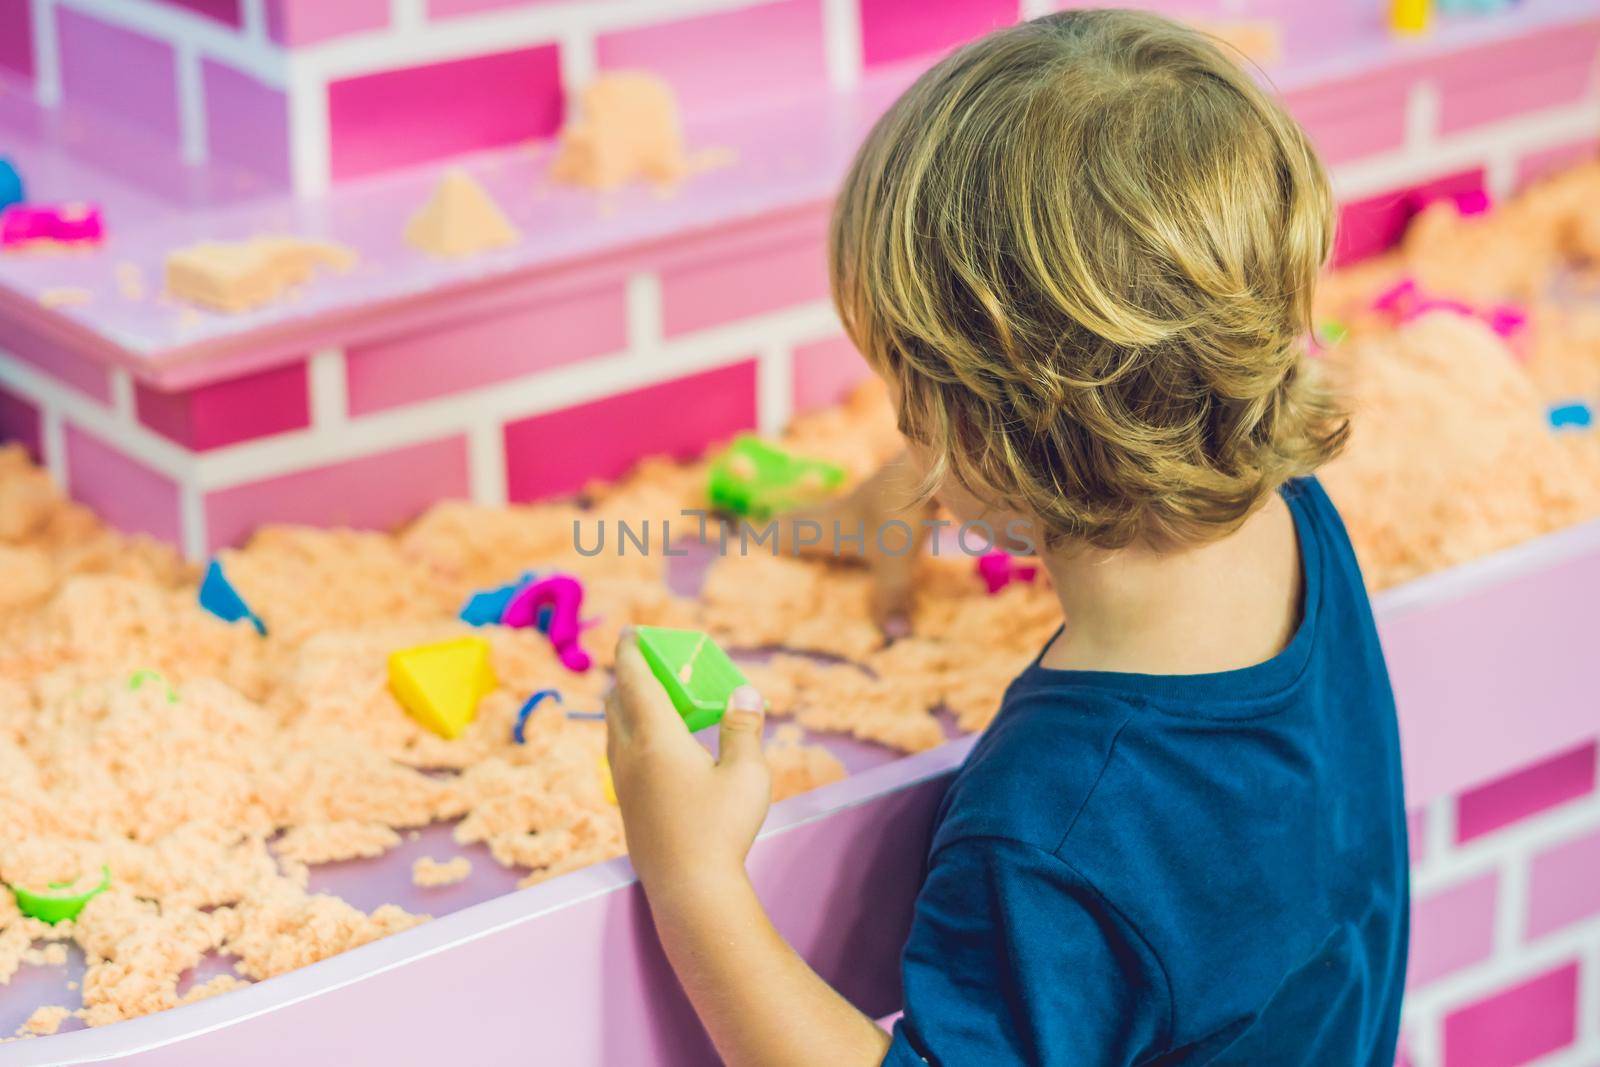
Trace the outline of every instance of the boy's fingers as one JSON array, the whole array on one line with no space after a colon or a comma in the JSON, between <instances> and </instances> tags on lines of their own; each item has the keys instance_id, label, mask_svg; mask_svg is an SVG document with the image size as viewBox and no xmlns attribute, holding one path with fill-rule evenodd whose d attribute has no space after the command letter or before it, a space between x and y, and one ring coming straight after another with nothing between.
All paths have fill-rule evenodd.
<instances>
[{"instance_id":1,"label":"boy's fingers","mask_svg":"<svg viewBox=\"0 0 1600 1067\"><path fill-rule=\"evenodd\" d=\"M637 646L631 631L624 631L619 638L615 660L616 691L608 702L608 713L617 719L616 725L625 737L660 729L674 728L683 732L681 719L666 692L654 675Z\"/></svg>"},{"instance_id":2,"label":"boy's fingers","mask_svg":"<svg viewBox=\"0 0 1600 1067\"><path fill-rule=\"evenodd\" d=\"M910 621L914 597L914 581L916 556L909 554L902 556L881 554L873 558L872 572L873 584L870 606L874 620L887 636L893 639L908 636L911 628Z\"/></svg>"},{"instance_id":3,"label":"boy's fingers","mask_svg":"<svg viewBox=\"0 0 1600 1067\"><path fill-rule=\"evenodd\" d=\"M763 747L764 700L752 686L744 685L736 689L731 695L720 725L718 765L724 767L737 766L747 763L764 761Z\"/></svg>"}]
</instances>

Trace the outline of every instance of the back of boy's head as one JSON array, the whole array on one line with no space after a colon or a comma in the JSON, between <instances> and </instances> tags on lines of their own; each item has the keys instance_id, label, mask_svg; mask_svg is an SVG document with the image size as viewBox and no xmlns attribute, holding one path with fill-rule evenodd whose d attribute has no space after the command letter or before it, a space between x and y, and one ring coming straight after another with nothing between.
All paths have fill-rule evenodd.
<instances>
[{"instance_id":1,"label":"back of boy's head","mask_svg":"<svg viewBox=\"0 0 1600 1067\"><path fill-rule=\"evenodd\" d=\"M835 298L852 339L893 388L903 430L934 458L929 486L948 476L992 506L1036 515L1046 538L1117 548L1137 542L1163 547L1209 540L1234 529L1285 480L1309 472L1339 449L1347 430L1305 360L1315 280L1330 250L1332 208L1327 179L1303 131L1205 36L1157 16L1126 11L1073 11L999 31L958 51L924 75L881 119L855 162L835 211L832 266Z\"/></svg>"}]
</instances>

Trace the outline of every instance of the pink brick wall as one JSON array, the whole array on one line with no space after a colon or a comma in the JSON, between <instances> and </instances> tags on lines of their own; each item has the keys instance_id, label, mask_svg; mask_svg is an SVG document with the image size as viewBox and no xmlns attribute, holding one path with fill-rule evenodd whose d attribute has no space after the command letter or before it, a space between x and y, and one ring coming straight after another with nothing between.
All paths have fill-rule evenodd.
<instances>
[{"instance_id":1,"label":"pink brick wall","mask_svg":"<svg viewBox=\"0 0 1600 1067\"><path fill-rule=\"evenodd\" d=\"M814 300L828 297L825 235L819 215L815 228L806 226L777 237L763 235L743 236L730 241L718 237L698 247L695 241L686 242L661 274L665 334L672 336Z\"/></svg>"},{"instance_id":2,"label":"pink brick wall","mask_svg":"<svg viewBox=\"0 0 1600 1067\"><path fill-rule=\"evenodd\" d=\"M1498 994L1452 1013L1444 1025L1444 1067L1514 1067L1571 1044L1576 1034L1578 966L1574 963L1564 965Z\"/></svg>"},{"instance_id":3,"label":"pink brick wall","mask_svg":"<svg viewBox=\"0 0 1600 1067\"><path fill-rule=\"evenodd\" d=\"M104 366L42 337L28 327L7 316L0 316L0 349L63 383L104 403L110 400L109 376Z\"/></svg>"},{"instance_id":4,"label":"pink brick wall","mask_svg":"<svg viewBox=\"0 0 1600 1067\"><path fill-rule=\"evenodd\" d=\"M508 496L517 502L575 493L592 480L618 478L644 454L671 454L687 458L700 452L707 444L755 426L756 367L753 360L650 386L574 407L513 422L505 427Z\"/></svg>"},{"instance_id":5,"label":"pink brick wall","mask_svg":"<svg viewBox=\"0 0 1600 1067\"><path fill-rule=\"evenodd\" d=\"M1416 988L1470 965L1488 959L1494 950L1495 915L1498 890L1498 875L1490 873L1430 894L1415 897L1413 902L1410 957L1407 978L1407 988Z\"/></svg>"},{"instance_id":6,"label":"pink brick wall","mask_svg":"<svg viewBox=\"0 0 1600 1067\"><path fill-rule=\"evenodd\" d=\"M349 408L354 415L365 413L510 379L592 356L623 351L626 344L625 292L621 280L600 287L552 294L532 306L521 306L495 314L480 314L425 331L353 347L347 352Z\"/></svg>"},{"instance_id":7,"label":"pink brick wall","mask_svg":"<svg viewBox=\"0 0 1600 1067\"><path fill-rule=\"evenodd\" d=\"M209 550L243 543L256 528L266 522L390 529L410 520L437 500L467 497L469 486L466 444L462 437L451 437L212 492L204 498Z\"/></svg>"},{"instance_id":8,"label":"pink brick wall","mask_svg":"<svg viewBox=\"0 0 1600 1067\"><path fill-rule=\"evenodd\" d=\"M30 79L34 72L32 25L32 4L11 0L0 4L0 67Z\"/></svg>"},{"instance_id":9,"label":"pink brick wall","mask_svg":"<svg viewBox=\"0 0 1600 1067\"><path fill-rule=\"evenodd\" d=\"M1533 858L1530 874L1528 932L1530 936L1537 937L1563 929L1576 922L1600 914L1600 832L1593 832L1548 848Z\"/></svg>"},{"instance_id":10,"label":"pink brick wall","mask_svg":"<svg viewBox=\"0 0 1600 1067\"><path fill-rule=\"evenodd\" d=\"M175 73L175 57L171 44L107 24L62 6L57 11L62 100L118 120L175 144L179 138L179 109Z\"/></svg>"},{"instance_id":11,"label":"pink brick wall","mask_svg":"<svg viewBox=\"0 0 1600 1067\"><path fill-rule=\"evenodd\" d=\"M137 416L142 423L186 448L201 451L309 426L309 404L306 363L300 362L178 393L162 392L138 383L135 394Z\"/></svg>"},{"instance_id":12,"label":"pink brick wall","mask_svg":"<svg viewBox=\"0 0 1600 1067\"><path fill-rule=\"evenodd\" d=\"M665 78L674 87L687 114L701 114L714 107L747 106L754 100L822 85L826 78L821 0L782 0L771 3L603 34L595 42L601 69L647 69Z\"/></svg>"},{"instance_id":13,"label":"pink brick wall","mask_svg":"<svg viewBox=\"0 0 1600 1067\"><path fill-rule=\"evenodd\" d=\"M839 403L857 385L873 374L864 359L847 337L840 337L797 347L793 353L793 404L796 414Z\"/></svg>"},{"instance_id":14,"label":"pink brick wall","mask_svg":"<svg viewBox=\"0 0 1600 1067\"><path fill-rule=\"evenodd\" d=\"M0 442L14 442L23 445L35 462L42 462L41 417L38 408L28 400L8 390L0 388Z\"/></svg>"},{"instance_id":15,"label":"pink brick wall","mask_svg":"<svg viewBox=\"0 0 1600 1067\"><path fill-rule=\"evenodd\" d=\"M863 60L869 68L911 58L934 56L990 30L1016 21L1019 14L1018 0L950 0L931 4L925 0L860 0Z\"/></svg>"},{"instance_id":16,"label":"pink brick wall","mask_svg":"<svg viewBox=\"0 0 1600 1067\"><path fill-rule=\"evenodd\" d=\"M164 0L168 5L196 13L221 23L237 27L242 24L241 9L241 0Z\"/></svg>"},{"instance_id":17,"label":"pink brick wall","mask_svg":"<svg viewBox=\"0 0 1600 1067\"><path fill-rule=\"evenodd\" d=\"M1340 205L1333 262L1335 266L1351 263L1386 250L1399 240L1410 220L1424 203L1441 196L1484 188L1485 172L1480 168L1439 178L1412 189L1395 192Z\"/></svg>"},{"instance_id":18,"label":"pink brick wall","mask_svg":"<svg viewBox=\"0 0 1600 1067\"><path fill-rule=\"evenodd\" d=\"M1574 103L1596 86L1596 63L1600 56L1600 24L1581 27L1564 27L1457 53L1433 65L1429 72L1441 94L1440 130L1446 135L1487 122L1503 120L1530 111Z\"/></svg>"},{"instance_id":19,"label":"pink brick wall","mask_svg":"<svg viewBox=\"0 0 1600 1067\"><path fill-rule=\"evenodd\" d=\"M73 498L91 507L105 519L125 531L144 534L177 546L181 544L181 524L178 486L169 478L132 459L83 429L69 424L65 430L67 486Z\"/></svg>"},{"instance_id":20,"label":"pink brick wall","mask_svg":"<svg viewBox=\"0 0 1600 1067\"><path fill-rule=\"evenodd\" d=\"M332 174L338 180L553 134L559 127L563 112L557 45L551 44L333 81L328 88Z\"/></svg>"},{"instance_id":21,"label":"pink brick wall","mask_svg":"<svg viewBox=\"0 0 1600 1067\"><path fill-rule=\"evenodd\" d=\"M267 0L267 30L274 41L291 46L305 45L352 33L382 29L388 26L391 7L389 0Z\"/></svg>"},{"instance_id":22,"label":"pink brick wall","mask_svg":"<svg viewBox=\"0 0 1600 1067\"><path fill-rule=\"evenodd\" d=\"M209 157L213 160L233 164L259 175L274 185L286 188L289 182L289 145L288 100L282 91L263 84L248 74L206 59L202 66L203 91L205 95L206 134Z\"/></svg>"},{"instance_id":23,"label":"pink brick wall","mask_svg":"<svg viewBox=\"0 0 1600 1067\"><path fill-rule=\"evenodd\" d=\"M1336 164L1370 155L1397 150L1404 144L1406 129L1406 101L1417 79L1414 70L1400 69L1357 78L1325 83L1288 93L1284 99L1289 109L1310 135L1325 163Z\"/></svg>"},{"instance_id":24,"label":"pink brick wall","mask_svg":"<svg viewBox=\"0 0 1600 1067\"><path fill-rule=\"evenodd\" d=\"M1463 794L1457 801L1457 843L1465 843L1556 806L1594 793L1596 778L1596 745L1592 741L1569 752Z\"/></svg>"}]
</instances>

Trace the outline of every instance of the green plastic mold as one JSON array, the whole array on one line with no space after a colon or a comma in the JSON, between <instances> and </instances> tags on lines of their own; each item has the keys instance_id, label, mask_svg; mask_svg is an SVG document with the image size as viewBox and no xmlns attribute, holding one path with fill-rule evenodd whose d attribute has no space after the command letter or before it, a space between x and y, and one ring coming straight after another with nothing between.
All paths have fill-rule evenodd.
<instances>
[{"instance_id":1,"label":"green plastic mold","mask_svg":"<svg viewBox=\"0 0 1600 1067\"><path fill-rule=\"evenodd\" d=\"M845 471L831 463L796 456L752 435L741 435L714 461L710 471L708 495L713 508L739 516L760 519L825 499L844 482Z\"/></svg>"},{"instance_id":2,"label":"green plastic mold","mask_svg":"<svg viewBox=\"0 0 1600 1067\"><path fill-rule=\"evenodd\" d=\"M18 886L11 887L19 910L25 915L53 925L64 920L75 919L90 899L109 888L111 881L109 867L102 866L100 883L86 891L72 892L81 878L73 882L50 883L45 891L31 891Z\"/></svg>"},{"instance_id":3,"label":"green plastic mold","mask_svg":"<svg viewBox=\"0 0 1600 1067\"><path fill-rule=\"evenodd\" d=\"M660 681L690 731L694 732L719 723L732 692L748 682L725 652L705 634L699 631L640 626L635 628L637 645L656 678Z\"/></svg>"}]
</instances>

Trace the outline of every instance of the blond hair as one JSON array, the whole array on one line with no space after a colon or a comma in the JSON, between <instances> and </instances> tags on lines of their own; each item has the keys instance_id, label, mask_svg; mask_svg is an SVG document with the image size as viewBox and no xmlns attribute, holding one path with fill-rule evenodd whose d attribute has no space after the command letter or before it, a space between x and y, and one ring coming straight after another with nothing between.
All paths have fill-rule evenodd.
<instances>
[{"instance_id":1,"label":"blond hair","mask_svg":"<svg viewBox=\"0 0 1600 1067\"><path fill-rule=\"evenodd\" d=\"M988 503L1037 515L1048 541L1075 540L1107 548L1201 542L1236 528L1282 482L1312 470L1341 447L1347 427L1305 360L1314 282L1331 249L1332 209L1328 180L1304 133L1283 109L1205 36L1160 17L1136 12L1079 10L1048 16L982 37L929 70L878 122L850 171L834 214L831 263L834 297L848 333L895 393L902 429L932 452L929 488L947 475Z\"/></svg>"}]
</instances>

